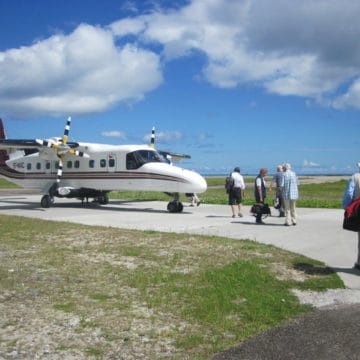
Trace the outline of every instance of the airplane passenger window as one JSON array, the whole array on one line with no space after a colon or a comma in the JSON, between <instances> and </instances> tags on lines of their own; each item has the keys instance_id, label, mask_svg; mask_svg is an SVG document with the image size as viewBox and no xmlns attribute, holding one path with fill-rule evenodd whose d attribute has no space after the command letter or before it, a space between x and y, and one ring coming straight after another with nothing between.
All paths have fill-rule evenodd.
<instances>
[{"instance_id":1,"label":"airplane passenger window","mask_svg":"<svg viewBox=\"0 0 360 360\"><path fill-rule=\"evenodd\" d=\"M109 167L114 167L115 165L115 159L113 158L109 158Z\"/></svg>"},{"instance_id":2,"label":"airplane passenger window","mask_svg":"<svg viewBox=\"0 0 360 360\"><path fill-rule=\"evenodd\" d=\"M80 161L79 160L75 160L74 165L74 166L77 170L80 166Z\"/></svg>"},{"instance_id":3,"label":"airplane passenger window","mask_svg":"<svg viewBox=\"0 0 360 360\"><path fill-rule=\"evenodd\" d=\"M101 159L100 161L100 165L102 168L106 167L106 160L105 159Z\"/></svg>"},{"instance_id":4,"label":"airplane passenger window","mask_svg":"<svg viewBox=\"0 0 360 360\"><path fill-rule=\"evenodd\" d=\"M70 170L72 167L72 161L67 161L67 166Z\"/></svg>"},{"instance_id":5,"label":"airplane passenger window","mask_svg":"<svg viewBox=\"0 0 360 360\"><path fill-rule=\"evenodd\" d=\"M46 168L48 171L51 167L51 163L50 162L46 162Z\"/></svg>"},{"instance_id":6,"label":"airplane passenger window","mask_svg":"<svg viewBox=\"0 0 360 360\"><path fill-rule=\"evenodd\" d=\"M36 167L37 170L41 170L41 163L39 162L37 162Z\"/></svg>"},{"instance_id":7,"label":"airplane passenger window","mask_svg":"<svg viewBox=\"0 0 360 360\"><path fill-rule=\"evenodd\" d=\"M31 170L32 166L32 164L31 163L27 163L27 170Z\"/></svg>"},{"instance_id":8,"label":"airplane passenger window","mask_svg":"<svg viewBox=\"0 0 360 360\"><path fill-rule=\"evenodd\" d=\"M95 166L95 160L91 159L93 160L89 160L89 166L90 168L94 168Z\"/></svg>"}]
</instances>

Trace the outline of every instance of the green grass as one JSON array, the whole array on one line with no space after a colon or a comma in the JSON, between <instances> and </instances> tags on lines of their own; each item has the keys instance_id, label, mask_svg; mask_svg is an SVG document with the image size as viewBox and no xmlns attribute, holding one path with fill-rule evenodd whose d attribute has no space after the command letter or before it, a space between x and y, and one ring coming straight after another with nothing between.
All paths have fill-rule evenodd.
<instances>
[{"instance_id":1,"label":"green grass","mask_svg":"<svg viewBox=\"0 0 360 360\"><path fill-rule=\"evenodd\" d=\"M18 341L0 339L0 357L13 351L29 351L20 339L45 329L47 335L52 334L50 346L65 357L73 355L74 348L89 357L114 358L120 347L124 359L137 351L147 358L167 357L174 359L208 359L215 353L235 345L251 336L310 310L309 306L300 305L291 289L306 289L322 291L328 288L342 288L343 284L339 277L322 263L273 247L245 240L241 241L215 237L181 234L135 231L43 221L0 215L0 222L0 300L2 308L1 326L5 335L10 322L12 335L18 329L22 335ZM72 327L67 325L72 318ZM65 342L66 338L74 340Z\"/></svg>"},{"instance_id":2,"label":"green grass","mask_svg":"<svg viewBox=\"0 0 360 360\"><path fill-rule=\"evenodd\" d=\"M300 184L299 187L300 198L297 202L297 207L320 208L342 208L342 196L347 182L344 180L334 182L330 182L315 184ZM202 202L212 204L227 204L228 200L228 196L224 190L225 177L206 178L208 184L208 188L206 192L198 195L201 197ZM112 199L139 200L145 201L149 200L169 201L170 197L165 194L153 192L113 192L109 195ZM254 177L245 178L247 188L246 191L246 196L243 202L246 205L252 205L255 201L254 196L253 185ZM271 204L274 194L268 193L268 198L267 202ZM184 202L189 202L189 200L183 195L179 198Z\"/></svg>"},{"instance_id":3,"label":"green grass","mask_svg":"<svg viewBox=\"0 0 360 360\"><path fill-rule=\"evenodd\" d=\"M0 178L0 188L20 188L19 186L4 179Z\"/></svg>"},{"instance_id":4,"label":"green grass","mask_svg":"<svg viewBox=\"0 0 360 360\"><path fill-rule=\"evenodd\" d=\"M347 181L342 180L335 182L328 182L317 184L301 184L299 187L300 197L297 203L297 207L320 208L342 208L342 197ZM203 203L216 204L227 204L228 200L228 196L224 190L225 177L210 177L206 178L208 185L208 189L205 193L199 194ZM121 192L110 192L110 199L128 200L149 201L168 201L171 199L167 194L157 192L127 191ZM246 186L247 186L246 196L243 202L246 205L251 205L255 202L253 191L253 187L254 177L245 177ZM0 178L0 188L18 188L18 186ZM184 202L191 201L181 193L180 200ZM268 203L271 204L274 195L268 194ZM268 181L270 184L270 177Z\"/></svg>"}]
</instances>

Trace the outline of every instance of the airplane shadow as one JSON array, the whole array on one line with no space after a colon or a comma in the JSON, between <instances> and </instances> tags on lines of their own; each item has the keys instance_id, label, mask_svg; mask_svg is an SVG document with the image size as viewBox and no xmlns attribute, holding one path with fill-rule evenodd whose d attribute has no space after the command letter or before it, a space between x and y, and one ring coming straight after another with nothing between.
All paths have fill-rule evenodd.
<instances>
[{"instance_id":1,"label":"airplane shadow","mask_svg":"<svg viewBox=\"0 0 360 360\"><path fill-rule=\"evenodd\" d=\"M346 268L332 267L331 269L338 273L342 273L354 275L360 276L360 270L356 269L352 267L353 268Z\"/></svg>"},{"instance_id":2,"label":"airplane shadow","mask_svg":"<svg viewBox=\"0 0 360 360\"><path fill-rule=\"evenodd\" d=\"M99 205L98 203L94 202L83 203L79 202L58 203L56 202L50 208L58 208L81 209L91 209L105 211L130 212L141 212L163 214L170 214L165 207L164 210L160 210L149 207L140 207L135 205L138 203L144 203L144 201L138 201L112 201L106 205ZM26 201L22 201L22 199L26 200L26 197L18 197L14 198L0 199L0 203L5 203L8 205L0 206L0 210L15 210L20 209L27 210L42 211L47 211L47 209L41 207L39 203L37 203ZM192 212L186 211L183 210L181 213L173 213L176 214L180 214L187 215L192 214Z\"/></svg>"},{"instance_id":3,"label":"airplane shadow","mask_svg":"<svg viewBox=\"0 0 360 360\"><path fill-rule=\"evenodd\" d=\"M253 222L247 221L243 221L239 220L237 221L232 221L232 223L237 224L253 225L258 226L264 226L269 227L267 226L280 227L285 227L283 223L279 224L275 223L264 222L263 224L257 224L254 220Z\"/></svg>"},{"instance_id":4,"label":"airplane shadow","mask_svg":"<svg viewBox=\"0 0 360 360\"><path fill-rule=\"evenodd\" d=\"M25 200L26 198L21 197L17 197L15 198L11 198L1 199L0 197L0 203L4 203L9 204L4 206L0 206L0 213L2 209L3 210L12 210L21 209L41 211L45 211L47 209L42 208L38 205L33 202L23 201L21 200L23 199Z\"/></svg>"}]
</instances>

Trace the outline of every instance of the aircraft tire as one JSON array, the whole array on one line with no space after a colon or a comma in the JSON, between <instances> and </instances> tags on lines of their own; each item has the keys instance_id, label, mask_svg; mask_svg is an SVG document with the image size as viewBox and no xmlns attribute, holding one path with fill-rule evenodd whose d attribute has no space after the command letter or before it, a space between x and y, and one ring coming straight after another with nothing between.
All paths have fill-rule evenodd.
<instances>
[{"instance_id":1,"label":"aircraft tire","mask_svg":"<svg viewBox=\"0 0 360 360\"><path fill-rule=\"evenodd\" d=\"M103 205L107 205L109 203L109 199L107 194L105 194L100 196L99 195L98 200L99 204Z\"/></svg>"},{"instance_id":2,"label":"aircraft tire","mask_svg":"<svg viewBox=\"0 0 360 360\"><path fill-rule=\"evenodd\" d=\"M178 213L182 212L183 208L183 204L181 202L173 201L171 202L169 202L167 206L167 210L171 213Z\"/></svg>"},{"instance_id":3,"label":"aircraft tire","mask_svg":"<svg viewBox=\"0 0 360 360\"><path fill-rule=\"evenodd\" d=\"M44 195L41 199L41 206L44 208L48 208L52 205L53 201L50 195Z\"/></svg>"},{"instance_id":4,"label":"aircraft tire","mask_svg":"<svg viewBox=\"0 0 360 360\"><path fill-rule=\"evenodd\" d=\"M179 212L179 213L183 211L183 204L180 202L178 202L177 207L177 212Z\"/></svg>"}]
</instances>

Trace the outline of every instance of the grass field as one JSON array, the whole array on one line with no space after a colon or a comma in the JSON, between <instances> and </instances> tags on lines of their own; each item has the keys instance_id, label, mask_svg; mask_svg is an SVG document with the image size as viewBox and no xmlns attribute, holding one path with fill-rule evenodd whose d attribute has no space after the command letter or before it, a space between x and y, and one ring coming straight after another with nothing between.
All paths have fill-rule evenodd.
<instances>
[{"instance_id":1,"label":"grass field","mask_svg":"<svg viewBox=\"0 0 360 360\"><path fill-rule=\"evenodd\" d=\"M299 189L300 197L297 203L297 207L328 208L341 208L342 204L342 197L347 181L344 180L333 182L318 183L310 184L300 184ZM213 178L207 178L208 188L206 192L199 195L203 203L216 204L227 204L228 200L228 196L224 190L225 177L217 177ZM112 192L110 196L111 198L120 199L125 199L129 200L133 199L144 200L158 200L167 201L170 199L166 194L151 192ZM252 205L255 201L254 197L253 184L254 178L246 178L246 184L247 188L246 192L246 196L243 202L246 205ZM271 204L274 194L268 193L268 198L267 202ZM189 200L182 195L181 200L185 202Z\"/></svg>"},{"instance_id":2,"label":"grass field","mask_svg":"<svg viewBox=\"0 0 360 360\"><path fill-rule=\"evenodd\" d=\"M118 358L145 359L208 359L215 353L235 345L251 336L310 310L308 306L301 305L291 289L310 289L315 291L343 287L343 283L335 273L319 262L277 248L248 241L229 240L224 238L167 233L146 232L43 221L0 215L0 358L12 358L15 353L18 358L49 358L104 359Z\"/></svg>"}]
</instances>

